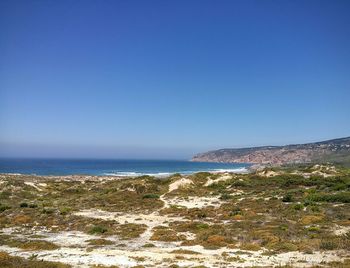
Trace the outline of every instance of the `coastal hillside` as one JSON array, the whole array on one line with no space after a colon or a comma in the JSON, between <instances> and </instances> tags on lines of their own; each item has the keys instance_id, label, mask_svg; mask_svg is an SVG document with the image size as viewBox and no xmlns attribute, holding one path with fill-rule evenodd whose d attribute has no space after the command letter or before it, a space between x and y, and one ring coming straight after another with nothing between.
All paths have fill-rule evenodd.
<instances>
[{"instance_id":1,"label":"coastal hillside","mask_svg":"<svg viewBox=\"0 0 350 268\"><path fill-rule=\"evenodd\" d=\"M193 157L191 161L206 162L221 162L234 163L241 162L257 164L267 164L276 165L300 163L323 162L329 162L350 165L350 137L342 138L312 143L287 145L283 146L267 146L246 148L228 149L221 149L198 154Z\"/></svg>"}]
</instances>

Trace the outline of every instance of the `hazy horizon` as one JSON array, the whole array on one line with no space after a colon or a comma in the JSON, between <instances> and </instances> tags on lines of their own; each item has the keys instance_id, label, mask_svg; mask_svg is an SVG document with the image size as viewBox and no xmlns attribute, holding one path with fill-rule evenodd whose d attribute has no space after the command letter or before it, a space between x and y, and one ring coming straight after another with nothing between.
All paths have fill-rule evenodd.
<instances>
[{"instance_id":1,"label":"hazy horizon","mask_svg":"<svg viewBox=\"0 0 350 268\"><path fill-rule=\"evenodd\" d=\"M0 1L0 157L104 158L153 159L188 159L194 154L216 149L313 142L349 136L350 94L350 30L349 1L185 1L38 1Z\"/></svg>"},{"instance_id":2,"label":"hazy horizon","mask_svg":"<svg viewBox=\"0 0 350 268\"><path fill-rule=\"evenodd\" d=\"M212 150L230 148L258 147L261 146L279 146L297 144L296 142L288 142L290 143L278 144L263 144L240 146L223 146L219 147L202 149L186 148L158 148L150 147L128 146L97 146L95 147L87 146L66 145L64 146L29 144L14 145L0 144L0 158L35 158L80 159L126 159L133 160L131 159L169 160L190 160L195 154ZM300 144L312 142L316 142L329 140L331 139L324 139L322 140L311 140L303 142L299 142ZM330 138L332 139L343 138L343 137Z\"/></svg>"}]
</instances>

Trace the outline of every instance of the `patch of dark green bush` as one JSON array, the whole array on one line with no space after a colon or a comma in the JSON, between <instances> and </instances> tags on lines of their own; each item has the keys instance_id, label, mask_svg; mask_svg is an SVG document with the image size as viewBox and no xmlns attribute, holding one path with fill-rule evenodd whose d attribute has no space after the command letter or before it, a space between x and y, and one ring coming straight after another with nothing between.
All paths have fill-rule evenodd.
<instances>
[{"instance_id":1,"label":"patch of dark green bush","mask_svg":"<svg viewBox=\"0 0 350 268\"><path fill-rule=\"evenodd\" d=\"M11 196L11 192L7 191L4 191L0 192L0 199L6 199L10 197Z\"/></svg>"},{"instance_id":2,"label":"patch of dark green bush","mask_svg":"<svg viewBox=\"0 0 350 268\"><path fill-rule=\"evenodd\" d=\"M97 226L92 227L89 232L91 234L103 234L107 232L108 231L107 228L106 228L102 226L97 225Z\"/></svg>"},{"instance_id":3,"label":"patch of dark green bush","mask_svg":"<svg viewBox=\"0 0 350 268\"><path fill-rule=\"evenodd\" d=\"M20 207L23 208L27 208L28 207L28 203L24 202L22 202L21 204L20 202Z\"/></svg>"},{"instance_id":4,"label":"patch of dark green bush","mask_svg":"<svg viewBox=\"0 0 350 268\"><path fill-rule=\"evenodd\" d=\"M44 208L42 211L43 214L53 214L55 211L55 209L51 208Z\"/></svg>"},{"instance_id":5,"label":"patch of dark green bush","mask_svg":"<svg viewBox=\"0 0 350 268\"><path fill-rule=\"evenodd\" d=\"M11 208L10 206L6 205L1 205L0 203L0 212L2 212Z\"/></svg>"},{"instance_id":6,"label":"patch of dark green bush","mask_svg":"<svg viewBox=\"0 0 350 268\"><path fill-rule=\"evenodd\" d=\"M293 196L292 195L288 193L289 194L287 194L282 198L282 202L288 202L286 203L290 202L293 202Z\"/></svg>"},{"instance_id":7,"label":"patch of dark green bush","mask_svg":"<svg viewBox=\"0 0 350 268\"><path fill-rule=\"evenodd\" d=\"M205 223L198 223L197 225L196 223L196 228L199 229L208 229L209 227L209 225Z\"/></svg>"},{"instance_id":8,"label":"patch of dark green bush","mask_svg":"<svg viewBox=\"0 0 350 268\"><path fill-rule=\"evenodd\" d=\"M320 245L320 249L325 250L333 250L338 248L338 246L336 242L334 241L328 240L324 240L322 241L321 241Z\"/></svg>"},{"instance_id":9,"label":"patch of dark green bush","mask_svg":"<svg viewBox=\"0 0 350 268\"><path fill-rule=\"evenodd\" d=\"M147 243L145 244L141 247L148 248L155 247L155 245L151 243Z\"/></svg>"},{"instance_id":10,"label":"patch of dark green bush","mask_svg":"<svg viewBox=\"0 0 350 268\"><path fill-rule=\"evenodd\" d=\"M296 210L301 210L305 207L301 204L295 204L294 206L293 204L293 209Z\"/></svg>"},{"instance_id":11,"label":"patch of dark green bush","mask_svg":"<svg viewBox=\"0 0 350 268\"><path fill-rule=\"evenodd\" d=\"M332 194L318 193L310 194L307 198L307 200L315 202L322 202L337 203L335 202L344 203L350 203L350 192L341 192L339 193Z\"/></svg>"},{"instance_id":12,"label":"patch of dark green bush","mask_svg":"<svg viewBox=\"0 0 350 268\"><path fill-rule=\"evenodd\" d=\"M157 194L146 194L141 198L146 199L159 199L160 196Z\"/></svg>"}]
</instances>

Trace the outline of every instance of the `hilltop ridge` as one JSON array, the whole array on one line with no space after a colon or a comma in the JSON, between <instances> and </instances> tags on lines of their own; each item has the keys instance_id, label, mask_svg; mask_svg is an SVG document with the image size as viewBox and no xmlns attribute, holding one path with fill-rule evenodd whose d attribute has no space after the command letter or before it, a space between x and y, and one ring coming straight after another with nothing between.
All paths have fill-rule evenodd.
<instances>
[{"instance_id":1,"label":"hilltop ridge","mask_svg":"<svg viewBox=\"0 0 350 268\"><path fill-rule=\"evenodd\" d=\"M222 162L233 163L242 162L256 164L267 164L276 165L300 163L323 162L341 163L350 164L350 137L343 138L340 138L318 142L299 144L293 144L282 146L266 146L242 148L228 148L210 151L193 156L192 161L205 162Z\"/></svg>"}]
</instances>

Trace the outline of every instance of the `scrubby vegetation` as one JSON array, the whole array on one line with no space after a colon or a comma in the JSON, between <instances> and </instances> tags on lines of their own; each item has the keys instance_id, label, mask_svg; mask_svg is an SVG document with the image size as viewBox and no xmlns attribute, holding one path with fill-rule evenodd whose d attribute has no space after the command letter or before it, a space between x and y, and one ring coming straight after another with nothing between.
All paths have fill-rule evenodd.
<instances>
[{"instance_id":1,"label":"scrubby vegetation","mask_svg":"<svg viewBox=\"0 0 350 268\"><path fill-rule=\"evenodd\" d=\"M182 177L177 175L164 179L158 179L146 176L134 179L112 180L101 181L92 179L83 181L71 180L56 180L31 176L1 176L0 203L0 228L20 228L32 233L32 237L21 238L3 233L0 238L0 245L35 252L42 250L58 250L60 246L36 235L35 230L42 228L51 232L79 231L94 237L86 240L89 250L110 246L121 248L128 248L128 244L144 235L144 240L140 240L139 248L146 250L155 250L165 243L176 243L180 248L173 248L172 254L180 259L201 254L185 247L200 245L206 250L231 249L243 252L263 251L266 256L287 252L298 252L310 254L314 252L335 251L350 252L350 171L344 168L332 169L331 173L316 173L314 167L304 166L268 169L263 172L256 172L249 174L212 174L203 172L185 177L191 182L169 191L170 185ZM0 267L43 267L45 266L34 266L37 262L9 256L4 253L0 259ZM245 258L223 254L221 258L225 261L241 262ZM148 223L141 215L154 215L165 219L157 224L158 219ZM97 217L89 217L77 214L85 210L96 211ZM59 264L49 263L44 267L66 267ZM111 214L107 217L98 217L98 211ZM119 220L118 215L123 215L123 221ZM114 236L119 242L108 238ZM128 215L133 215L129 221ZM274 175L266 176L269 172Z\"/></svg>"},{"instance_id":2,"label":"scrubby vegetation","mask_svg":"<svg viewBox=\"0 0 350 268\"><path fill-rule=\"evenodd\" d=\"M49 262L35 259L35 255L33 255L33 258L29 259L25 259L23 258L10 256L8 253L2 252L0 250L0 267L5 268L70 268L71 266L60 263L54 262Z\"/></svg>"}]
</instances>

